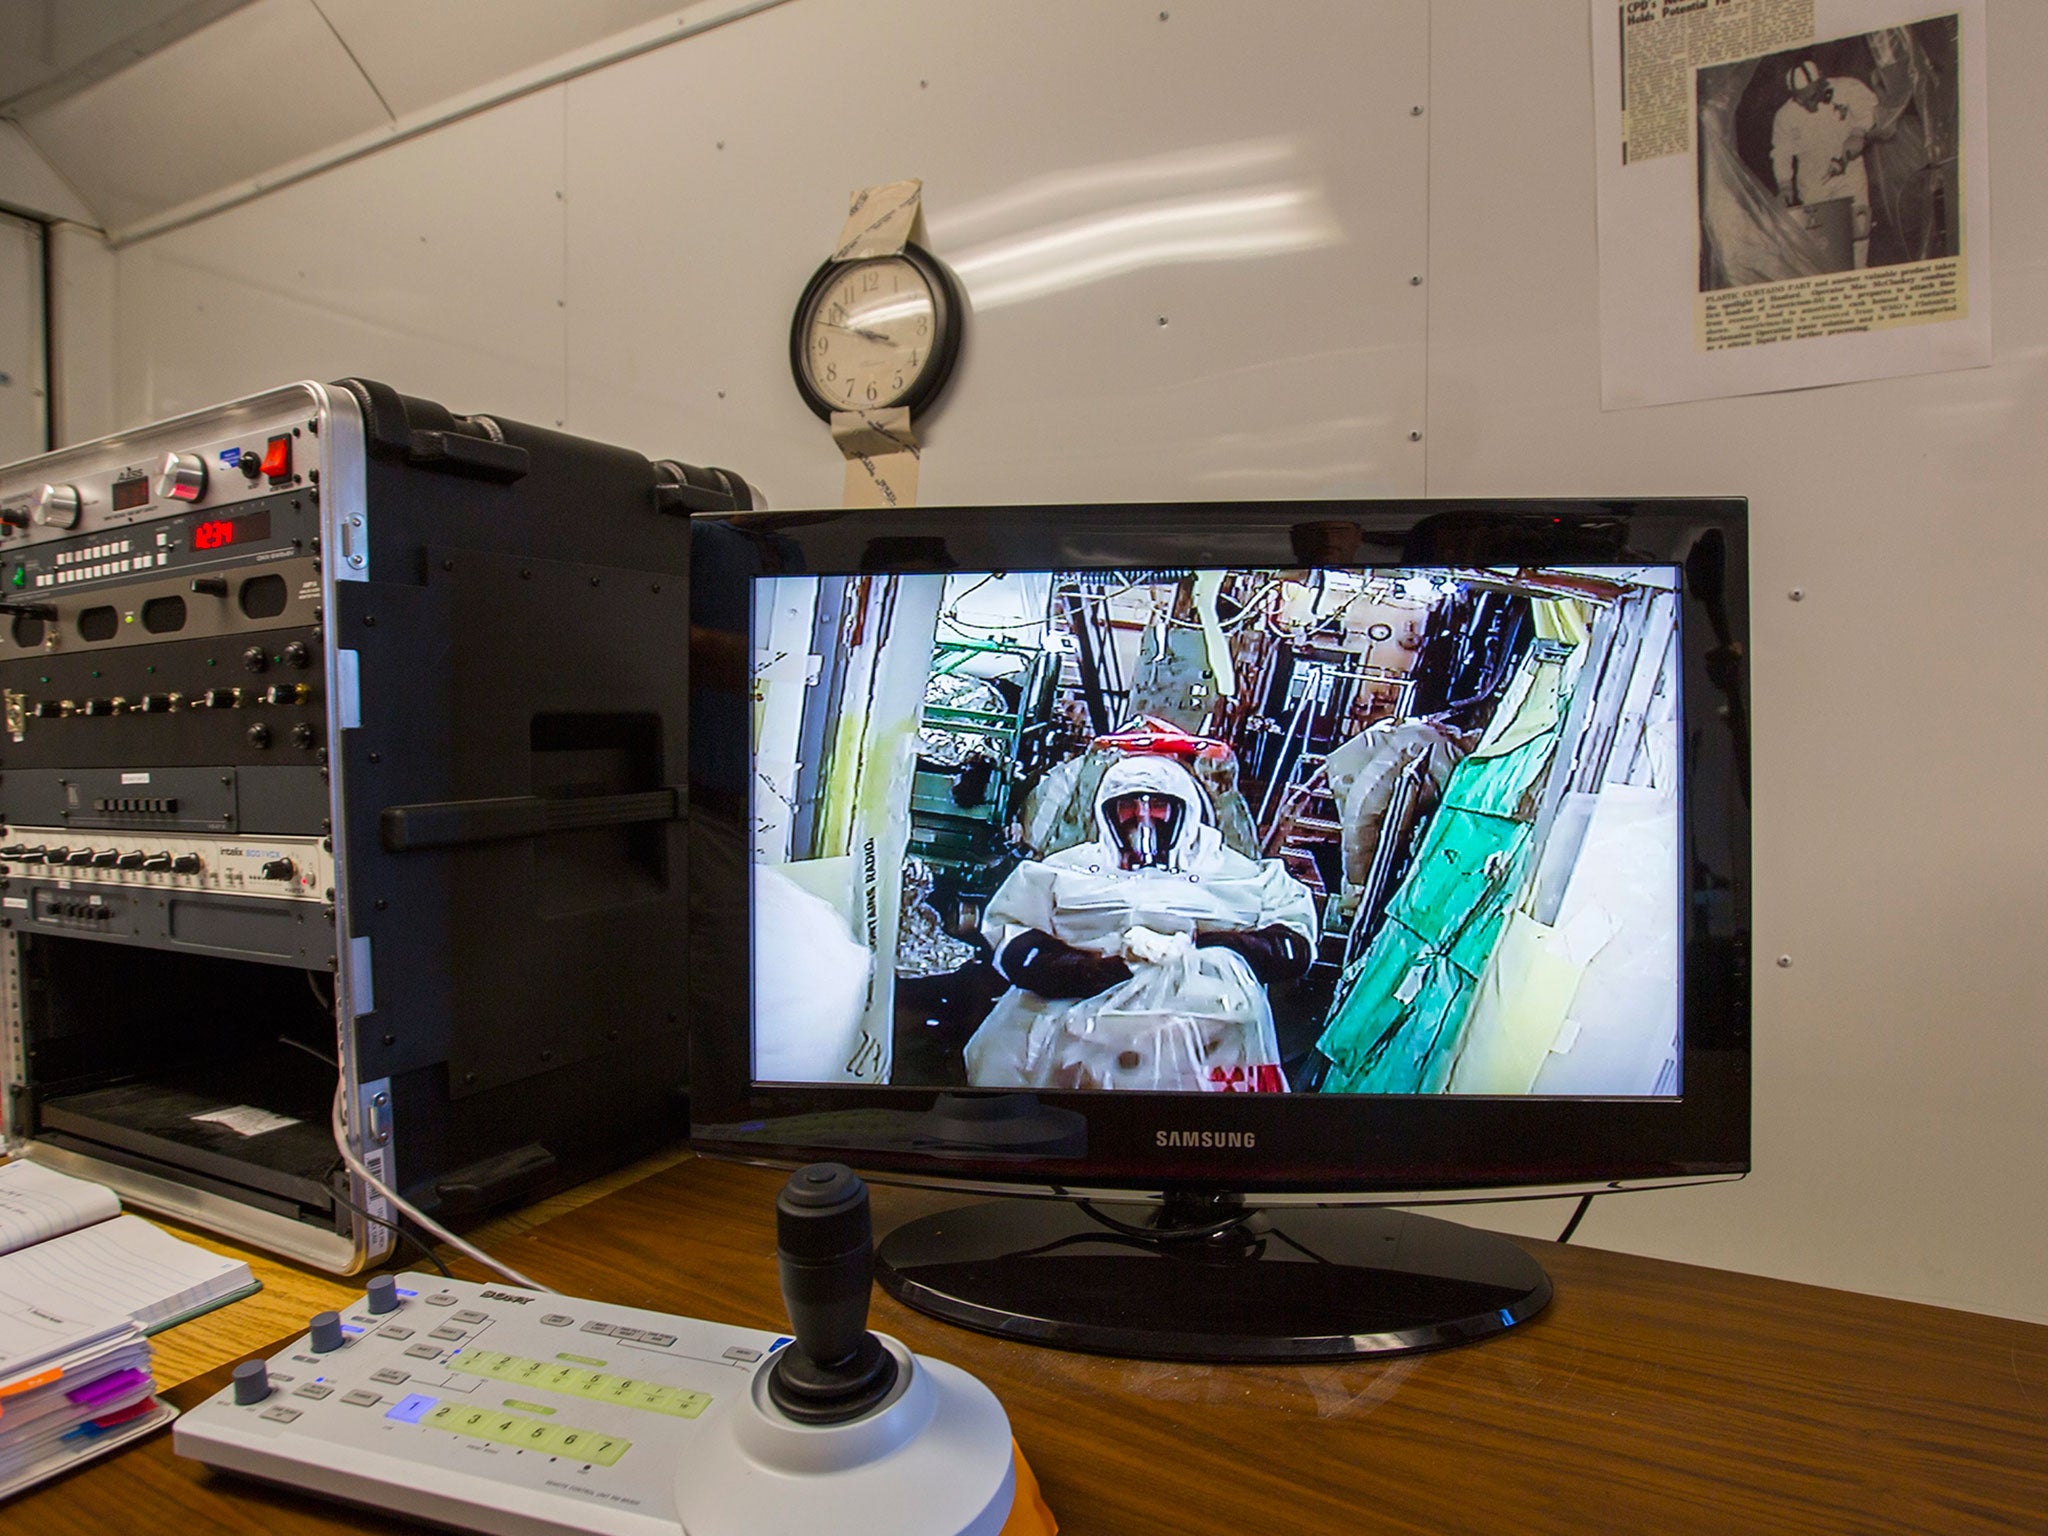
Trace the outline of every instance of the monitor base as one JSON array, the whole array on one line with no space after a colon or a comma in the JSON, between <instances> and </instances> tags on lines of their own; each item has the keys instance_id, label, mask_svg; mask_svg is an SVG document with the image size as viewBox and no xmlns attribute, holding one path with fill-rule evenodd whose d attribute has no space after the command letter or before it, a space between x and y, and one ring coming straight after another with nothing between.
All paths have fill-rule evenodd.
<instances>
[{"instance_id":1,"label":"monitor base","mask_svg":"<svg viewBox=\"0 0 2048 1536\"><path fill-rule=\"evenodd\" d=\"M1532 1256L1508 1237L1381 1206L1248 1209L1214 1236L1140 1230L1149 1213L1171 1223L1174 1207L1121 1207L1107 1222L1101 1205L1011 1197L907 1222L890 1233L877 1250L876 1279L893 1297L931 1316L1013 1340L1126 1357L1214 1362L1324 1361L1443 1348L1496 1335L1542 1311L1553 1293L1548 1277Z\"/></svg>"}]
</instances>

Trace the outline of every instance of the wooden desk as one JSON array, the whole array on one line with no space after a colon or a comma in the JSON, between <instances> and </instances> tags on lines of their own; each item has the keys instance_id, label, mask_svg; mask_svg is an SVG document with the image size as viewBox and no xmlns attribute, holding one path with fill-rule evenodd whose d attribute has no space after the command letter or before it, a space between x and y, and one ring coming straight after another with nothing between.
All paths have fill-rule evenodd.
<instances>
[{"instance_id":1,"label":"wooden desk","mask_svg":"<svg viewBox=\"0 0 2048 1536\"><path fill-rule=\"evenodd\" d=\"M2048 1531L2048 1328L1579 1248L1533 1243L1557 1284L1553 1305L1529 1326L1476 1346L1382 1362L1306 1367L1199 1367L1072 1355L997 1341L930 1321L877 1294L873 1325L973 1371L998 1392L1065 1533L1463 1532L1942 1533ZM498 1244L506 1261L565 1291L773 1329L782 1323L773 1258L773 1173L691 1160ZM288 1536L303 1532L419 1529L217 1476L173 1456L163 1434L0 1508L0 1531L56 1536L208 1531ZM877 1190L878 1227L931 1204L932 1196ZM171 1394L187 1406L225 1379L219 1370Z\"/></svg>"}]
</instances>

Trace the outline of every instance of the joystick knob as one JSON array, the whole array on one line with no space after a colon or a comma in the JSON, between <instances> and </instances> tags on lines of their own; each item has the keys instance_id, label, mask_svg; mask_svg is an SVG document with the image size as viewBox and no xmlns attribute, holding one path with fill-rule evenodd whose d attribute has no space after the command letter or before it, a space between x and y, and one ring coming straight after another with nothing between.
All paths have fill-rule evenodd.
<instances>
[{"instance_id":1,"label":"joystick knob","mask_svg":"<svg viewBox=\"0 0 2048 1536\"><path fill-rule=\"evenodd\" d=\"M273 1389L269 1380L266 1363L258 1358L242 1362L234 1367L232 1374L233 1396L236 1404L246 1406L260 1402L270 1396Z\"/></svg>"},{"instance_id":2,"label":"joystick knob","mask_svg":"<svg viewBox=\"0 0 2048 1536\"><path fill-rule=\"evenodd\" d=\"M318 1313L311 1318L309 1325L311 1349L317 1353L328 1353L340 1348L345 1342L339 1315L336 1311L329 1310Z\"/></svg>"},{"instance_id":3,"label":"joystick knob","mask_svg":"<svg viewBox=\"0 0 2048 1536\"><path fill-rule=\"evenodd\" d=\"M388 1275L374 1276L368 1283L366 1290L368 1311L373 1314L385 1314L396 1310L399 1304L395 1277Z\"/></svg>"},{"instance_id":4,"label":"joystick knob","mask_svg":"<svg viewBox=\"0 0 2048 1536\"><path fill-rule=\"evenodd\" d=\"M866 1327L874 1258L868 1194L862 1181L844 1164L810 1164L793 1175L777 1199L778 1257L781 1287L795 1340L777 1354L768 1382L771 1399L787 1417L803 1424L838 1424L863 1416L887 1398L899 1375L896 1359Z\"/></svg>"}]
</instances>

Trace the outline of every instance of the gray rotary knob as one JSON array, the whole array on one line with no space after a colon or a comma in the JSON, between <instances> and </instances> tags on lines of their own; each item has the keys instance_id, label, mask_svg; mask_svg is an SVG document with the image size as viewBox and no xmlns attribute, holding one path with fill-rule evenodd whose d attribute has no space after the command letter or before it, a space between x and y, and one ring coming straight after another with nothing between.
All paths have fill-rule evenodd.
<instances>
[{"instance_id":1,"label":"gray rotary knob","mask_svg":"<svg viewBox=\"0 0 2048 1536\"><path fill-rule=\"evenodd\" d=\"M395 1277L388 1275L380 1275L372 1278L367 1285L367 1308L373 1314L385 1314L393 1311L399 1306Z\"/></svg>"},{"instance_id":2,"label":"gray rotary knob","mask_svg":"<svg viewBox=\"0 0 2048 1536\"><path fill-rule=\"evenodd\" d=\"M247 1360L234 1367L232 1374L234 1400L237 1405L251 1405L262 1401L272 1394L272 1388L268 1376L266 1363L261 1360Z\"/></svg>"},{"instance_id":3,"label":"gray rotary knob","mask_svg":"<svg viewBox=\"0 0 2048 1536\"><path fill-rule=\"evenodd\" d=\"M340 1348L345 1341L339 1314L330 1310L313 1315L309 1324L311 1348L317 1353L328 1353Z\"/></svg>"}]
</instances>

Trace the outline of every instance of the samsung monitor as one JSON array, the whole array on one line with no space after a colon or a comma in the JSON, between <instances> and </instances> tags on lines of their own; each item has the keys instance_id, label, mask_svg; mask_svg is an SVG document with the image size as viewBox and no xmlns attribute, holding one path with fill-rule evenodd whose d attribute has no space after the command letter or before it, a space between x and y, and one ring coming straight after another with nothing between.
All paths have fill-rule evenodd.
<instances>
[{"instance_id":1,"label":"samsung monitor","mask_svg":"<svg viewBox=\"0 0 2048 1536\"><path fill-rule=\"evenodd\" d=\"M690 761L692 1129L704 1151L771 1162L842 1159L877 1177L976 1186L1004 1197L901 1226L880 1247L880 1281L910 1305L1015 1338L1144 1356L1215 1359L1322 1358L1444 1345L1513 1327L1541 1310L1551 1287L1528 1250L1502 1236L1413 1212L1414 1204L1611 1190L1740 1176L1749 1158L1746 506L1734 500L1106 505L699 516L693 526Z\"/></svg>"}]
</instances>

